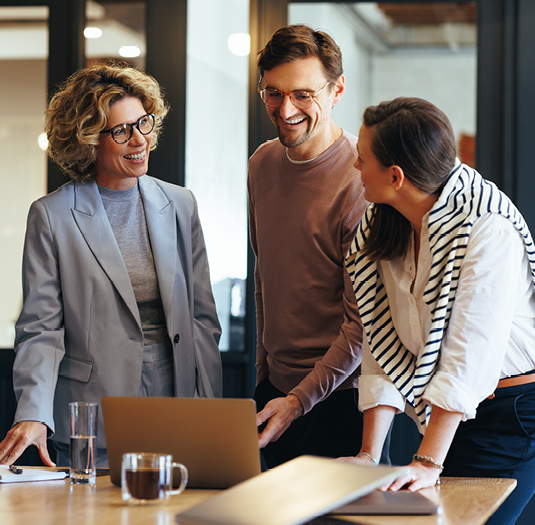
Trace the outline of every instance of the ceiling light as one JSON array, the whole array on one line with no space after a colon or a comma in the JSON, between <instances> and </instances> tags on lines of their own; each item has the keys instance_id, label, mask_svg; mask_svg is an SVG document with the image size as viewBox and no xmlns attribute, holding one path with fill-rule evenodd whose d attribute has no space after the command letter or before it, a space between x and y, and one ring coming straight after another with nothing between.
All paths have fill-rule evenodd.
<instances>
[{"instance_id":1,"label":"ceiling light","mask_svg":"<svg viewBox=\"0 0 535 525\"><path fill-rule=\"evenodd\" d=\"M137 46L122 46L119 50L119 55L123 57L136 57L140 56L141 52L140 48Z\"/></svg>"},{"instance_id":2,"label":"ceiling light","mask_svg":"<svg viewBox=\"0 0 535 525\"><path fill-rule=\"evenodd\" d=\"M100 28L96 27L86 27L84 31L84 34L85 38L91 39L96 38L100 38L102 35L102 31Z\"/></svg>"},{"instance_id":3,"label":"ceiling light","mask_svg":"<svg viewBox=\"0 0 535 525\"><path fill-rule=\"evenodd\" d=\"M41 150L46 151L48 148L48 142L46 133L42 132L44 133L39 134L37 141L39 146Z\"/></svg>"},{"instance_id":4,"label":"ceiling light","mask_svg":"<svg viewBox=\"0 0 535 525\"><path fill-rule=\"evenodd\" d=\"M227 44L229 49L234 55L239 56L245 56L249 55L250 51L250 35L246 33L233 33L228 37Z\"/></svg>"}]
</instances>

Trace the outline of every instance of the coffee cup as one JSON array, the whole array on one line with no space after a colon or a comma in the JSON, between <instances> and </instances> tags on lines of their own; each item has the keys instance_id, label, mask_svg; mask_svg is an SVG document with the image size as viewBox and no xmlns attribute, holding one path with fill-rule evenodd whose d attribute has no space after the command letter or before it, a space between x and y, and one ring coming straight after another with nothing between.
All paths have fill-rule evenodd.
<instances>
[{"instance_id":1,"label":"coffee cup","mask_svg":"<svg viewBox=\"0 0 535 525\"><path fill-rule=\"evenodd\" d=\"M124 501L135 504L153 503L165 500L171 495L181 494L185 489L188 481L188 470L183 464L174 462L172 455L160 453L125 453L122 457L121 480L122 497ZM180 469L181 479L178 489L173 490L173 469Z\"/></svg>"}]
</instances>

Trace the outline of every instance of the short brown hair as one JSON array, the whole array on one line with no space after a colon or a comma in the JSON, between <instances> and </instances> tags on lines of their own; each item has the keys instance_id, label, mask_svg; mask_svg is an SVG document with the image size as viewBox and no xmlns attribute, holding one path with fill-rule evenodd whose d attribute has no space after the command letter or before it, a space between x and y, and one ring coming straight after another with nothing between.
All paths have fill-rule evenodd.
<instances>
[{"instance_id":1,"label":"short brown hair","mask_svg":"<svg viewBox=\"0 0 535 525\"><path fill-rule=\"evenodd\" d=\"M384 168L396 165L402 168L407 179L421 191L428 194L436 194L441 192L455 164L456 156L456 145L454 133L450 121L442 111L431 103L423 99L402 97L370 107L364 111L363 122L366 127L371 130L371 151ZM367 256L373 260L390 260L396 257L405 255L410 244L412 229L410 222L394 208L386 204L375 204L373 218L365 246Z\"/></svg>"},{"instance_id":2,"label":"short brown hair","mask_svg":"<svg viewBox=\"0 0 535 525\"><path fill-rule=\"evenodd\" d=\"M51 158L73 179L84 180L96 176L96 154L100 138L100 132L106 128L110 107L116 102L126 97L134 97L139 99L147 113L154 113L156 122L152 135L150 150L155 149L162 129L162 122L169 109L158 82L149 75L125 64L110 63L92 65L73 74L60 88L50 101L46 113L45 129L49 143L48 151Z\"/></svg>"},{"instance_id":3,"label":"short brown hair","mask_svg":"<svg viewBox=\"0 0 535 525\"><path fill-rule=\"evenodd\" d=\"M323 31L316 31L305 25L298 24L286 26L276 31L263 49L259 52L257 64L260 76L277 66L301 58L318 57L322 64L327 78L330 82L337 79L343 74L342 59L342 52L332 37Z\"/></svg>"}]
</instances>

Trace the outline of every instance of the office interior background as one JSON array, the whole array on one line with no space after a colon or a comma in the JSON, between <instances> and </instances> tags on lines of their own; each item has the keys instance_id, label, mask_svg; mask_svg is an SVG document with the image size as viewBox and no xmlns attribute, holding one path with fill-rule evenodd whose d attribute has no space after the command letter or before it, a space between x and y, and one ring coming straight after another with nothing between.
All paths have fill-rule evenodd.
<instances>
[{"instance_id":1,"label":"office interior background","mask_svg":"<svg viewBox=\"0 0 535 525\"><path fill-rule=\"evenodd\" d=\"M257 93L256 55L276 29L288 23L304 23L332 34L343 51L346 93L332 113L337 124L357 135L365 107L399 96L417 96L432 101L450 117L459 145L459 156L506 192L521 210L533 231L535 222L532 150L535 144L535 6L532 0L343 2L308 2L281 0L0 0L0 319L0 432L3 436L11 424L14 407L11 379L15 322L21 306L21 263L26 217L31 202L68 180L47 158L43 123L47 98L65 78L88 63L110 59L126 61L149 72L162 84L172 108L158 149L150 155L149 174L188 187L197 197L208 251L212 283L223 331L220 347L224 366L225 397L248 397L253 394L256 339L253 276L254 258L248 243L246 178L248 158L260 144L276 135ZM409 422L396 422L394 461L408 461L418 440Z\"/></svg>"}]
</instances>

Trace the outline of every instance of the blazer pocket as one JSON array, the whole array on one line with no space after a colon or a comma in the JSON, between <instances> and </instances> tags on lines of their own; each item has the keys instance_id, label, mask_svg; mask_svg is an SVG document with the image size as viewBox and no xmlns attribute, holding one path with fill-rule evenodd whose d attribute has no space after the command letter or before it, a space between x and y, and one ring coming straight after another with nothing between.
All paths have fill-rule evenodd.
<instances>
[{"instance_id":1,"label":"blazer pocket","mask_svg":"<svg viewBox=\"0 0 535 525\"><path fill-rule=\"evenodd\" d=\"M89 381L93 367L93 363L77 358L65 355L60 364L59 369L59 376L73 380L86 383Z\"/></svg>"}]
</instances>

